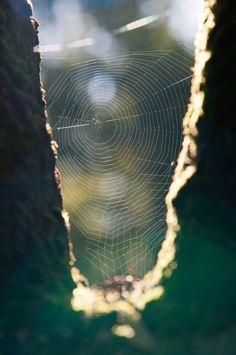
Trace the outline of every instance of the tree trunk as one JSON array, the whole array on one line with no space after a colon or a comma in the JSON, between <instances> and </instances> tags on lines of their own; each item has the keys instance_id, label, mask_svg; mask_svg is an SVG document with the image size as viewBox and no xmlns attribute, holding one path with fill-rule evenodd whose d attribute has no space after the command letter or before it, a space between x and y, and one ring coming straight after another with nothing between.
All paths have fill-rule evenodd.
<instances>
[{"instance_id":1,"label":"tree trunk","mask_svg":"<svg viewBox=\"0 0 236 355\"><path fill-rule=\"evenodd\" d=\"M0 139L0 159L1 163L0 176L0 214L1 218L0 229L0 281L1 287L0 302L4 307L1 315L4 319L4 325L16 329L26 328L32 321L44 308L47 303L62 304L68 308L73 285L70 276L69 266L67 230L62 215L62 201L58 183L55 177L55 148L53 153L51 137L46 128L45 103L41 86L39 72L40 55L33 52L33 47L38 44L37 29L38 25L36 21L28 17L32 14L31 6L23 0L12 1L2 0L0 14L0 50L1 54L0 79L1 120Z\"/></svg>"}]
</instances>

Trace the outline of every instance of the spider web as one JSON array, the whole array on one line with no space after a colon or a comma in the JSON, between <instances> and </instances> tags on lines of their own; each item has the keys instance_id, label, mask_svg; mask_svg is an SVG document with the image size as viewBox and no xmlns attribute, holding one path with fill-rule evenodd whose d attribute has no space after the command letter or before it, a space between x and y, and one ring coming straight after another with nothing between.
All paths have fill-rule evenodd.
<instances>
[{"instance_id":1,"label":"spider web","mask_svg":"<svg viewBox=\"0 0 236 355\"><path fill-rule=\"evenodd\" d=\"M118 275L134 274L137 278L141 277L154 266L166 229L166 208L165 199L173 174L182 139L182 120L186 110L189 97L191 76L189 60L176 52L165 50L137 52L101 60L96 59L72 65L58 77L48 91L48 111L53 130L53 136L59 145L58 158L58 166L61 176L65 205L70 214L71 222L77 228L78 234L85 239L85 257L105 279Z\"/></svg>"}]
</instances>

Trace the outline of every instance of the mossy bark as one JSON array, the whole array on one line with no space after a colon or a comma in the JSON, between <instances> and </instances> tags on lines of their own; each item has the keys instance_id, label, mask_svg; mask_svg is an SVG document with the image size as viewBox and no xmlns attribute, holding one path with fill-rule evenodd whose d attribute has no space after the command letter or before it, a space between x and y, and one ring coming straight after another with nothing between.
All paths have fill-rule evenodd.
<instances>
[{"instance_id":1,"label":"mossy bark","mask_svg":"<svg viewBox=\"0 0 236 355\"><path fill-rule=\"evenodd\" d=\"M0 174L0 279L1 290L0 295L0 303L3 307L1 314L0 328L18 329L27 328L31 323L42 311L47 303L62 304L69 307L70 297L73 285L70 277L67 232L61 212L62 208L62 200L54 172L55 168L55 158L51 145L51 138L46 129L45 104L41 87L39 72L40 55L33 52L33 47L38 44L37 31L38 23L29 17L32 13L30 5L23 0L12 1L2 0L0 14L0 96L0 159L1 163Z\"/></svg>"},{"instance_id":2,"label":"mossy bark","mask_svg":"<svg viewBox=\"0 0 236 355\"><path fill-rule=\"evenodd\" d=\"M199 120L197 126L199 134L196 140L198 151L196 162L197 172L180 193L176 201L182 228L186 233L190 230L202 237L210 239L222 244L226 248L236 249L235 229L236 213L235 205L236 201L236 161L235 157L236 147L235 87L236 71L235 65L236 57L236 49L234 44L236 39L236 24L235 20L236 4L233 0L218 0L213 9L215 20L215 26L209 35L207 48L211 53L211 57L205 67L205 83L201 86L205 96L203 107L203 115Z\"/></svg>"},{"instance_id":3,"label":"mossy bark","mask_svg":"<svg viewBox=\"0 0 236 355\"><path fill-rule=\"evenodd\" d=\"M214 16L215 26L210 30L206 49L211 53L203 72L201 89L204 93L203 112L197 123L198 135L194 138L197 148L197 155L194 160L197 171L181 190L174 201L181 229L177 236L176 244L177 250L176 259L178 266L171 279L165 281L165 294L159 302L148 305L143 315L143 320L147 328L154 334L152 329L156 329L157 346L161 355L193 354L202 355L220 355L236 353L235 339L236 335L236 289L235 285L236 273L236 236L235 232L236 212L236 193L235 189L236 173L236 126L235 111L236 49L235 45L236 27L235 17L236 3L232 0L217 0L211 8Z\"/></svg>"}]
</instances>

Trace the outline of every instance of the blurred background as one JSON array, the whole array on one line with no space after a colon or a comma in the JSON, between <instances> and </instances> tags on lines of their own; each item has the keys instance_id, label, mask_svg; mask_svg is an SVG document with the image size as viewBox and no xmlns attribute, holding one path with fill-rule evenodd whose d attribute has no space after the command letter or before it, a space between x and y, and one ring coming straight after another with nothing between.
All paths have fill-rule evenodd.
<instances>
[{"instance_id":1,"label":"blurred background","mask_svg":"<svg viewBox=\"0 0 236 355\"><path fill-rule=\"evenodd\" d=\"M153 267L165 232L165 198L172 177L181 143L181 125L189 98L194 40L202 4L202 0L148 0L144 1L134 0L48 0L42 1L34 0L34 14L40 23L40 47L34 49L42 51L42 80L47 93L49 120L53 130L53 134L59 145L58 165L60 169L65 208L69 211L71 226L71 235L78 267L91 282L97 283L117 275L131 274L136 278L140 278Z\"/></svg>"}]
</instances>

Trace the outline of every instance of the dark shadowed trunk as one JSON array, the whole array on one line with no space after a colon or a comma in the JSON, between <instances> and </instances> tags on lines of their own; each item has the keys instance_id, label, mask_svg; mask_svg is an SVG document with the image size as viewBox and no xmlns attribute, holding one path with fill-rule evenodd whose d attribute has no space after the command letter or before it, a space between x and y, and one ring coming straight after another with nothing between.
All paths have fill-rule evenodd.
<instances>
[{"instance_id":1,"label":"dark shadowed trunk","mask_svg":"<svg viewBox=\"0 0 236 355\"><path fill-rule=\"evenodd\" d=\"M0 303L4 305L2 314L5 324L9 321L9 326L13 320L25 327L40 313L47 303L53 303L69 305L72 282L70 277L69 266L67 230L61 214L62 200L54 172L55 168L55 158L51 145L51 138L46 129L45 104L41 87L39 73L40 54L33 53L33 47L38 44L37 31L38 25L36 21L29 18L31 14L31 8L24 0L10 1L3 0L1 4L0 15L0 50L1 54L0 81L1 118L0 143L0 159L1 163L0 176L0 214L1 218L0 229L0 282L1 286Z\"/></svg>"}]
</instances>

